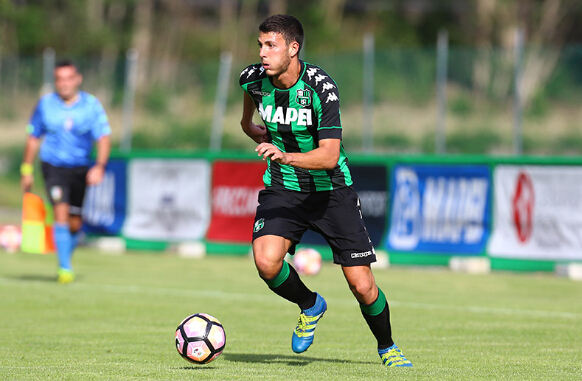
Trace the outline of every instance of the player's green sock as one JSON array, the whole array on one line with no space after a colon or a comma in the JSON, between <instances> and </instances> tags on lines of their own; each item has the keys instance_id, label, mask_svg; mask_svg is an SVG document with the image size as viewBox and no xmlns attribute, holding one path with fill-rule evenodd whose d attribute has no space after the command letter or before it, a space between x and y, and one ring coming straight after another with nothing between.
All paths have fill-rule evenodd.
<instances>
[{"instance_id":1,"label":"player's green sock","mask_svg":"<svg viewBox=\"0 0 582 381\"><path fill-rule=\"evenodd\" d=\"M378 288L378 297L372 304L368 305L360 303L360 307L363 316L378 342L378 348L383 349L391 347L393 344L390 320L390 316L388 304L384 294L380 288Z\"/></svg>"},{"instance_id":2,"label":"player's green sock","mask_svg":"<svg viewBox=\"0 0 582 381\"><path fill-rule=\"evenodd\" d=\"M285 261L283 261L283 265L278 275L272 279L263 279L272 291L284 298L298 305L303 310L309 309L315 305L317 294L309 290L301 280L295 269Z\"/></svg>"}]
</instances>

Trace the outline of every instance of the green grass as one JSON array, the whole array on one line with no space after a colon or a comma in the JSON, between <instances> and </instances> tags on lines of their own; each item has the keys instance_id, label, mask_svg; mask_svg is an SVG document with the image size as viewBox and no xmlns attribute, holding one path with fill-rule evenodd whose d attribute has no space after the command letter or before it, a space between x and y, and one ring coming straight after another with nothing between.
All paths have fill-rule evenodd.
<instances>
[{"instance_id":1,"label":"green grass","mask_svg":"<svg viewBox=\"0 0 582 381\"><path fill-rule=\"evenodd\" d=\"M582 284L548 274L524 274L502 273L474 276L441 270L399 267L375 270L376 278L390 302L395 341L415 366L411 369L385 369L375 351L375 343L337 265L325 264L319 276L305 278L306 284L326 297L330 309L318 326L314 345L303 355L294 355L289 346L298 313L297 307L275 296L257 276L252 261L247 257L207 257L201 260L185 259L159 253L132 253L121 256L104 255L87 248L81 248L74 258L78 279L74 284L62 286L54 282L56 265L54 255L0 254L0 380L11 380L368 380L393 379L448 380L531 379L574 380L582 375L582 302ZM214 362L203 366L192 365L180 358L174 347L174 330L184 317L195 312L205 312L216 316L225 326L228 341L223 355Z\"/></svg>"}]
</instances>

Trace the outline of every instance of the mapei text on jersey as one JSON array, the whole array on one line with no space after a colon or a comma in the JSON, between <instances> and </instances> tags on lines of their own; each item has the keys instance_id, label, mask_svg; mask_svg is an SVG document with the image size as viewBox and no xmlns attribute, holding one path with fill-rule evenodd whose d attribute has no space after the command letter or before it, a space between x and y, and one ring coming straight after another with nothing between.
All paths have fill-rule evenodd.
<instances>
[{"instance_id":1,"label":"mapei text on jersey","mask_svg":"<svg viewBox=\"0 0 582 381\"><path fill-rule=\"evenodd\" d=\"M273 113L273 106L269 105L265 108L261 101L259 104L258 110L262 119L266 122L277 123L288 125L294 122L301 126L309 126L313 125L312 120L312 109L305 109L285 108L279 105Z\"/></svg>"}]
</instances>

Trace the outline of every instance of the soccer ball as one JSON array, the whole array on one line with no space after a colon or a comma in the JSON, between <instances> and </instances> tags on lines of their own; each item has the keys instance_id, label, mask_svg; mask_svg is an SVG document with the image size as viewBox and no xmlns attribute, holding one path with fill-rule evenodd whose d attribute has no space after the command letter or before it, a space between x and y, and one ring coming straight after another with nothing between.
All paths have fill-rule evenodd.
<instances>
[{"instance_id":1,"label":"soccer ball","mask_svg":"<svg viewBox=\"0 0 582 381\"><path fill-rule=\"evenodd\" d=\"M225 347L226 339L225 331L220 321L210 315L203 313L198 313L189 316L182 321L176 330L175 339L175 343L178 353L186 360L193 363L202 364L206 364L214 360L221 354Z\"/></svg>"},{"instance_id":2,"label":"soccer ball","mask_svg":"<svg viewBox=\"0 0 582 381\"><path fill-rule=\"evenodd\" d=\"M6 226L0 226L0 247L5 248L8 252L12 253L16 251L20 247L21 241L21 233L20 228L12 225Z\"/></svg>"},{"instance_id":3,"label":"soccer ball","mask_svg":"<svg viewBox=\"0 0 582 381\"><path fill-rule=\"evenodd\" d=\"M316 275L320 271L322 264L322 258L319 252L312 248L303 248L296 251L296 252L293 258L293 264L295 268L299 274L312 275Z\"/></svg>"}]
</instances>

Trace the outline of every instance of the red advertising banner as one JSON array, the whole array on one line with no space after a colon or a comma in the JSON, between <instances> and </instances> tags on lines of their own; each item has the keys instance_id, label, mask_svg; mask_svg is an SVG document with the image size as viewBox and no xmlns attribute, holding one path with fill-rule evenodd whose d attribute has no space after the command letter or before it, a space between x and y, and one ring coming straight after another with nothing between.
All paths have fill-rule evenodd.
<instances>
[{"instance_id":1,"label":"red advertising banner","mask_svg":"<svg viewBox=\"0 0 582 381\"><path fill-rule=\"evenodd\" d=\"M266 164L262 162L217 161L213 164L212 177L212 211L210 227L207 232L207 239L213 241L241 243L250 243L252 239L252 231L255 213L258 202L258 192L264 188L262 178L266 168Z\"/></svg>"}]
</instances>

